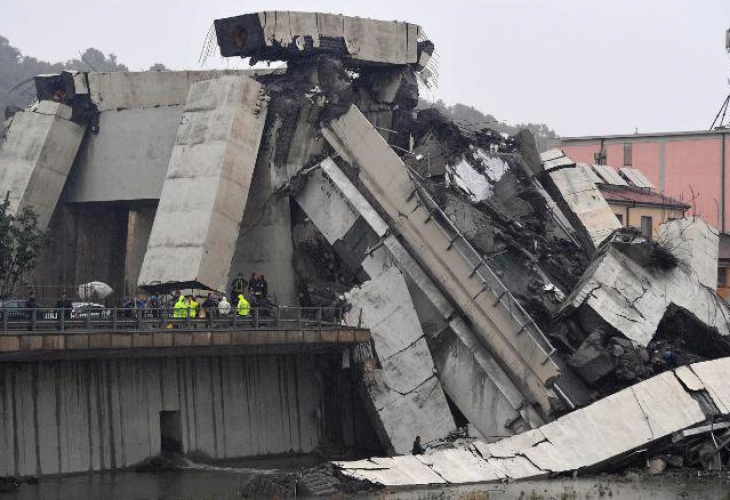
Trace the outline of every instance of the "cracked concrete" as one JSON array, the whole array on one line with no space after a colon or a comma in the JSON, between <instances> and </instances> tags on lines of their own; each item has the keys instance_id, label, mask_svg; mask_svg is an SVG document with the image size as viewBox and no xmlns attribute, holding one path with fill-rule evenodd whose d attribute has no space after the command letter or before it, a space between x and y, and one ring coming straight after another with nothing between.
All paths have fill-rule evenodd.
<instances>
[{"instance_id":1,"label":"cracked concrete","mask_svg":"<svg viewBox=\"0 0 730 500\"><path fill-rule=\"evenodd\" d=\"M457 444L455 449L432 449L424 456L395 457L376 468L370 466L370 461L348 462L334 462L345 475L393 487L392 477L398 478L397 485L412 485L429 484L421 482L404 482L404 478L420 478L437 477L451 484L467 484L473 482L497 482L506 479L534 479L549 475L564 474L580 470L599 472L633 451L648 447L659 440L686 429L705 423L708 416L691 394L692 390L705 390L722 413L716 416L727 416L730 400L730 387L726 382L726 375L730 369L730 358L697 363L655 376L562 417L537 429L490 444L479 441ZM492 472L493 478L486 478Z\"/></svg>"},{"instance_id":2,"label":"cracked concrete","mask_svg":"<svg viewBox=\"0 0 730 500\"><path fill-rule=\"evenodd\" d=\"M721 336L730 336L730 307L718 297L714 290L704 285L695 273L687 272L687 266L680 265L666 269L658 266L637 262L635 253L631 253L622 244L614 244L613 240L604 244L594 257L594 261L562 307L560 314L564 315L584 305L590 308L607 323L640 346L647 346L654 336L660 323L672 305L689 312L710 329L716 329ZM696 240L695 246L702 247L705 238ZM670 224L679 226L686 223L676 221ZM637 242L629 245L642 245L646 243ZM681 248L685 248L689 243L684 241Z\"/></svg>"}]
</instances>

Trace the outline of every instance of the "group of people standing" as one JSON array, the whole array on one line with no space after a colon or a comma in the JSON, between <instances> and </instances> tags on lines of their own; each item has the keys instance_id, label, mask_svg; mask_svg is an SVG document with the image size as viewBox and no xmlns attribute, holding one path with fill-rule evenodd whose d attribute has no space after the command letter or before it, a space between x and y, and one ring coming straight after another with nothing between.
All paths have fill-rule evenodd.
<instances>
[{"instance_id":1,"label":"group of people standing","mask_svg":"<svg viewBox=\"0 0 730 500\"><path fill-rule=\"evenodd\" d=\"M191 294L184 295L177 291L173 297L173 318L177 319L194 318L205 319L208 326L214 317L224 317L234 314L239 317L245 318L249 316L252 308L264 308L269 306L268 299L268 284L263 276L253 272L249 281L244 278L242 273L238 273L231 286L231 303L224 295L219 298L214 293L208 293L204 301L200 303L198 298Z\"/></svg>"}]
</instances>

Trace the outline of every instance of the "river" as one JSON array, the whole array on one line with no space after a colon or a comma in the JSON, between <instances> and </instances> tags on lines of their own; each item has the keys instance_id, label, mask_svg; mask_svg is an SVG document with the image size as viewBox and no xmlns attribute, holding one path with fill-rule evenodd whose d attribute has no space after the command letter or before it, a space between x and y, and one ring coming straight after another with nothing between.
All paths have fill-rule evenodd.
<instances>
[{"instance_id":1,"label":"river","mask_svg":"<svg viewBox=\"0 0 730 500\"><path fill-rule=\"evenodd\" d=\"M557 479L511 483L403 490L357 495L350 498L364 498L422 500L452 499L471 500L520 499L528 500L637 499L683 499L730 500L730 476L708 476L690 472L651 477L638 475L589 477L574 479ZM128 471L88 474L42 479L36 484L24 484L14 493L0 494L0 500L96 500L101 499L146 500L216 500L241 499L238 491L252 474L261 473L283 472L289 469L273 461L254 467L243 466L239 463L224 467L191 464L183 471L160 473L139 473Z\"/></svg>"}]
</instances>

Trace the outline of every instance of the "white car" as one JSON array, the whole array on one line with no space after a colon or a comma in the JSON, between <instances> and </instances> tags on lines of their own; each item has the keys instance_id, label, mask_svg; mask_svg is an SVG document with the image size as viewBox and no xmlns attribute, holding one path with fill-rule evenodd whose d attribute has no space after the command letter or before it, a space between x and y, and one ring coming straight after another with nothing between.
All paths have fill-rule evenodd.
<instances>
[{"instance_id":1,"label":"white car","mask_svg":"<svg viewBox=\"0 0 730 500\"><path fill-rule=\"evenodd\" d=\"M71 319L85 319L89 315L91 319L102 319L111 317L111 311L105 306L97 303L87 302L72 302Z\"/></svg>"}]
</instances>

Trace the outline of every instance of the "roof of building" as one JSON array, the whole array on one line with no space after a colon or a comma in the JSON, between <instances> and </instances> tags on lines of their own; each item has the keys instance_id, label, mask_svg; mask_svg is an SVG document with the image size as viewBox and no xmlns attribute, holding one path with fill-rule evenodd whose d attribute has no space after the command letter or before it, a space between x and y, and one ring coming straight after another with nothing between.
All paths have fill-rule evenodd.
<instances>
[{"instance_id":1,"label":"roof of building","mask_svg":"<svg viewBox=\"0 0 730 500\"><path fill-rule=\"evenodd\" d=\"M612 134L604 135L579 136L567 137L561 137L554 140L553 144L556 146L579 142L593 142L601 140L628 139L642 139L653 138L676 137L709 136L730 136L730 129L726 129L709 130L683 131L644 133Z\"/></svg>"},{"instance_id":2,"label":"roof of building","mask_svg":"<svg viewBox=\"0 0 730 500\"><path fill-rule=\"evenodd\" d=\"M634 186L623 186L604 184L596 184L607 202L637 205L645 205L660 206L684 210L688 210L691 206L688 204L648 188L641 188Z\"/></svg>"}]
</instances>

